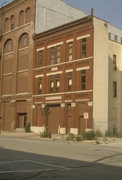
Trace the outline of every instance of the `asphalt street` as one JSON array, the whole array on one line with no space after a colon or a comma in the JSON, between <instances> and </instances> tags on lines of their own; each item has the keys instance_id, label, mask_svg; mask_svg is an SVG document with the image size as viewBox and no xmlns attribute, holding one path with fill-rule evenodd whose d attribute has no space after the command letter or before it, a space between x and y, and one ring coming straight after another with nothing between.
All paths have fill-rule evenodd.
<instances>
[{"instance_id":1,"label":"asphalt street","mask_svg":"<svg viewBox=\"0 0 122 180\"><path fill-rule=\"evenodd\" d=\"M0 180L25 180L23 179L41 180L92 180L90 179L97 180L122 180L122 140L116 143L104 144L100 145L94 144L90 144L78 142L57 141L37 139L30 138L24 137L6 136L0 135Z\"/></svg>"}]
</instances>

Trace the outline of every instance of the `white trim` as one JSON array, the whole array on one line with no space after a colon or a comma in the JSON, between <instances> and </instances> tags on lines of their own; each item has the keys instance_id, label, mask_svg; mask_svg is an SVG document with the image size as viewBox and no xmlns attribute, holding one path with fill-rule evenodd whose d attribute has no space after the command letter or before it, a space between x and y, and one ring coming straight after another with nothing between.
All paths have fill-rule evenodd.
<instances>
[{"instance_id":1,"label":"white trim","mask_svg":"<svg viewBox=\"0 0 122 180\"><path fill-rule=\"evenodd\" d=\"M62 99L62 96L55 96L51 97L46 97L45 100L53 100Z\"/></svg>"},{"instance_id":2,"label":"white trim","mask_svg":"<svg viewBox=\"0 0 122 180\"><path fill-rule=\"evenodd\" d=\"M90 59L94 58L92 57L94 56L90 56L90 57L79 59L71 61L61 63L50 65L37 68L32 69L35 70L40 70L46 68L54 67L55 66L67 64L74 63L80 61L84 61Z\"/></svg>"},{"instance_id":3,"label":"white trim","mask_svg":"<svg viewBox=\"0 0 122 180\"><path fill-rule=\"evenodd\" d=\"M58 42L60 43L57 43L47 46L47 50L48 49L52 47L55 47L63 44L63 42Z\"/></svg>"},{"instance_id":4,"label":"white trim","mask_svg":"<svg viewBox=\"0 0 122 180\"><path fill-rule=\"evenodd\" d=\"M72 100L66 100L63 102L68 103L72 102Z\"/></svg>"},{"instance_id":5,"label":"white trim","mask_svg":"<svg viewBox=\"0 0 122 180\"><path fill-rule=\"evenodd\" d=\"M8 94L6 95L2 95L3 97L12 96L12 94Z\"/></svg>"},{"instance_id":6,"label":"white trim","mask_svg":"<svg viewBox=\"0 0 122 180\"><path fill-rule=\"evenodd\" d=\"M18 73L26 72L30 70L29 69L25 69L25 70L18 71Z\"/></svg>"},{"instance_id":7,"label":"white trim","mask_svg":"<svg viewBox=\"0 0 122 180\"><path fill-rule=\"evenodd\" d=\"M18 93L15 95L26 95L31 93L26 92L24 93Z\"/></svg>"},{"instance_id":8,"label":"white trim","mask_svg":"<svg viewBox=\"0 0 122 180\"><path fill-rule=\"evenodd\" d=\"M36 75L35 78L44 77L44 74L39 74L41 75Z\"/></svg>"},{"instance_id":9,"label":"white trim","mask_svg":"<svg viewBox=\"0 0 122 180\"><path fill-rule=\"evenodd\" d=\"M21 51L29 48L29 45L25 47L18 50Z\"/></svg>"},{"instance_id":10,"label":"white trim","mask_svg":"<svg viewBox=\"0 0 122 180\"><path fill-rule=\"evenodd\" d=\"M11 30L7 32L6 32L2 34L5 35L12 32L22 28L29 25L33 25L33 22L28 22L30 23L27 23L23 25L13 29L14 30Z\"/></svg>"},{"instance_id":11,"label":"white trim","mask_svg":"<svg viewBox=\"0 0 122 180\"><path fill-rule=\"evenodd\" d=\"M9 55L13 54L13 51L3 54L3 56Z\"/></svg>"},{"instance_id":12,"label":"white trim","mask_svg":"<svg viewBox=\"0 0 122 180\"><path fill-rule=\"evenodd\" d=\"M76 71L85 70L90 69L90 66L86 66L84 67L76 68Z\"/></svg>"},{"instance_id":13,"label":"white trim","mask_svg":"<svg viewBox=\"0 0 122 180\"><path fill-rule=\"evenodd\" d=\"M61 103L63 101L45 101L45 103L49 104L52 103L50 104L57 103Z\"/></svg>"},{"instance_id":14,"label":"white trim","mask_svg":"<svg viewBox=\"0 0 122 180\"><path fill-rule=\"evenodd\" d=\"M45 47L43 47L35 50L38 52L45 49Z\"/></svg>"},{"instance_id":15,"label":"white trim","mask_svg":"<svg viewBox=\"0 0 122 180\"><path fill-rule=\"evenodd\" d=\"M47 73L46 76L57 75L58 74L62 74L63 72L64 71L59 71L57 72Z\"/></svg>"},{"instance_id":16,"label":"white trim","mask_svg":"<svg viewBox=\"0 0 122 180\"><path fill-rule=\"evenodd\" d=\"M90 34L86 34L88 35L85 35L77 37L77 40L80 40L81 39L90 37Z\"/></svg>"},{"instance_id":17,"label":"white trim","mask_svg":"<svg viewBox=\"0 0 122 180\"><path fill-rule=\"evenodd\" d=\"M32 101L32 99L27 99L27 101Z\"/></svg>"},{"instance_id":18,"label":"white trim","mask_svg":"<svg viewBox=\"0 0 122 180\"><path fill-rule=\"evenodd\" d=\"M67 69L69 70L65 70L65 73L73 72L73 69Z\"/></svg>"},{"instance_id":19,"label":"white trim","mask_svg":"<svg viewBox=\"0 0 122 180\"><path fill-rule=\"evenodd\" d=\"M8 76L13 74L11 73L6 73L8 74L3 74L3 76Z\"/></svg>"},{"instance_id":20,"label":"white trim","mask_svg":"<svg viewBox=\"0 0 122 180\"><path fill-rule=\"evenodd\" d=\"M12 100L9 102L14 103L16 102L16 100Z\"/></svg>"},{"instance_id":21,"label":"white trim","mask_svg":"<svg viewBox=\"0 0 122 180\"><path fill-rule=\"evenodd\" d=\"M86 93L84 92L88 93L86 92L92 92L94 90L81 90L83 91L78 91L64 92L58 93L54 93L50 94L52 93L48 94L44 94L38 95L33 95L33 97L37 97L46 96L57 95L68 94L81 93Z\"/></svg>"},{"instance_id":22,"label":"white trim","mask_svg":"<svg viewBox=\"0 0 122 180\"><path fill-rule=\"evenodd\" d=\"M74 41L74 39L70 39L65 41L67 42L65 43L69 43Z\"/></svg>"},{"instance_id":23,"label":"white trim","mask_svg":"<svg viewBox=\"0 0 122 180\"><path fill-rule=\"evenodd\" d=\"M77 99L74 101L78 102L89 101L89 99Z\"/></svg>"}]
</instances>

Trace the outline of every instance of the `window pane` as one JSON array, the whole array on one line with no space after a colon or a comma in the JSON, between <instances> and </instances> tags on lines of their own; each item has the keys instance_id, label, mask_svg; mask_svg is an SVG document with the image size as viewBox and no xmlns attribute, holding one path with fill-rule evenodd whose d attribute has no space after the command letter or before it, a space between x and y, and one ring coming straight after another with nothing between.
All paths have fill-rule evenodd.
<instances>
[{"instance_id":1,"label":"window pane","mask_svg":"<svg viewBox=\"0 0 122 180\"><path fill-rule=\"evenodd\" d=\"M84 58L86 57L87 46L86 43L86 38L85 38L81 40L81 57Z\"/></svg>"},{"instance_id":2,"label":"window pane","mask_svg":"<svg viewBox=\"0 0 122 180\"><path fill-rule=\"evenodd\" d=\"M86 71L84 70L82 71L81 72L81 90L85 90L86 88Z\"/></svg>"},{"instance_id":3,"label":"window pane","mask_svg":"<svg viewBox=\"0 0 122 180\"><path fill-rule=\"evenodd\" d=\"M53 46L50 50L50 64L54 64L55 62L55 48Z\"/></svg>"},{"instance_id":4,"label":"window pane","mask_svg":"<svg viewBox=\"0 0 122 180\"><path fill-rule=\"evenodd\" d=\"M42 66L43 62L43 51L42 50L38 52L38 66Z\"/></svg>"},{"instance_id":5,"label":"window pane","mask_svg":"<svg viewBox=\"0 0 122 180\"><path fill-rule=\"evenodd\" d=\"M73 54L73 42L69 42L71 43L68 43L68 61L72 61L73 57L72 52Z\"/></svg>"},{"instance_id":6,"label":"window pane","mask_svg":"<svg viewBox=\"0 0 122 180\"><path fill-rule=\"evenodd\" d=\"M41 94L42 92L42 78L39 78L38 81L38 93Z\"/></svg>"},{"instance_id":7,"label":"window pane","mask_svg":"<svg viewBox=\"0 0 122 180\"><path fill-rule=\"evenodd\" d=\"M113 97L117 97L117 82L115 81L113 81Z\"/></svg>"}]
</instances>

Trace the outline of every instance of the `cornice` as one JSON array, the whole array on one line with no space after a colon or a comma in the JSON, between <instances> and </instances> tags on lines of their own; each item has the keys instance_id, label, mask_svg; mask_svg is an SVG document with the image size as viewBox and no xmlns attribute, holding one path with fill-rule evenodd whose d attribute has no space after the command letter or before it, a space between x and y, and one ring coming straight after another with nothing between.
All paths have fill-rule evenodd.
<instances>
[{"instance_id":1,"label":"cornice","mask_svg":"<svg viewBox=\"0 0 122 180\"><path fill-rule=\"evenodd\" d=\"M85 27L89 26L93 24L93 16L91 15L84 17L80 19L70 22L66 24L64 24L55 28L48 30L44 32L38 34L34 34L33 37L34 40L37 40L38 39L52 34L55 33L66 30L66 29L71 28L72 28L79 25L83 25L83 27Z\"/></svg>"},{"instance_id":2,"label":"cornice","mask_svg":"<svg viewBox=\"0 0 122 180\"><path fill-rule=\"evenodd\" d=\"M4 14L5 13L10 11L16 8L25 3L31 1L35 1L33 0L15 0L6 5L0 8L0 13Z\"/></svg>"}]
</instances>

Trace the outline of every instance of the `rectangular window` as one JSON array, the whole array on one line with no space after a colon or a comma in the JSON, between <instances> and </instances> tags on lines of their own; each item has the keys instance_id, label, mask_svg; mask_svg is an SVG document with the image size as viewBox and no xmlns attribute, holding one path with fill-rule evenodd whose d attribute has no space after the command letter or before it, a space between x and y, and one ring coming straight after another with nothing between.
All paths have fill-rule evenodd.
<instances>
[{"instance_id":1,"label":"rectangular window","mask_svg":"<svg viewBox=\"0 0 122 180\"><path fill-rule=\"evenodd\" d=\"M82 38L84 39L81 39L81 58L85 58L86 57L87 49L87 42L86 38Z\"/></svg>"},{"instance_id":2,"label":"rectangular window","mask_svg":"<svg viewBox=\"0 0 122 180\"><path fill-rule=\"evenodd\" d=\"M117 82L115 81L113 81L113 97L117 97Z\"/></svg>"},{"instance_id":3,"label":"rectangular window","mask_svg":"<svg viewBox=\"0 0 122 180\"><path fill-rule=\"evenodd\" d=\"M73 85L72 78L72 73L67 73L67 91L72 91L72 83Z\"/></svg>"},{"instance_id":4,"label":"rectangular window","mask_svg":"<svg viewBox=\"0 0 122 180\"><path fill-rule=\"evenodd\" d=\"M117 56L115 55L113 55L113 70L117 70L117 68L116 64L117 62L116 63L117 58Z\"/></svg>"},{"instance_id":5,"label":"rectangular window","mask_svg":"<svg viewBox=\"0 0 122 180\"><path fill-rule=\"evenodd\" d=\"M49 92L52 93L59 92L60 88L60 77L58 76L52 76L51 78L50 76L49 88Z\"/></svg>"},{"instance_id":6,"label":"rectangular window","mask_svg":"<svg viewBox=\"0 0 122 180\"><path fill-rule=\"evenodd\" d=\"M115 34L114 39L117 43L118 39L118 36L116 35Z\"/></svg>"},{"instance_id":7,"label":"rectangular window","mask_svg":"<svg viewBox=\"0 0 122 180\"><path fill-rule=\"evenodd\" d=\"M61 47L59 46L57 46L56 49L56 63L60 63L60 51Z\"/></svg>"},{"instance_id":8,"label":"rectangular window","mask_svg":"<svg viewBox=\"0 0 122 180\"><path fill-rule=\"evenodd\" d=\"M73 42L69 42L71 43L68 43L68 61L72 61L73 57Z\"/></svg>"},{"instance_id":9,"label":"rectangular window","mask_svg":"<svg viewBox=\"0 0 122 180\"><path fill-rule=\"evenodd\" d=\"M85 90L86 88L86 72L87 71L83 70L81 72L81 90Z\"/></svg>"},{"instance_id":10,"label":"rectangular window","mask_svg":"<svg viewBox=\"0 0 122 180\"><path fill-rule=\"evenodd\" d=\"M56 78L56 92L59 92L60 86L60 80L58 75Z\"/></svg>"},{"instance_id":11,"label":"rectangular window","mask_svg":"<svg viewBox=\"0 0 122 180\"><path fill-rule=\"evenodd\" d=\"M50 50L50 64L55 64L55 48L53 46Z\"/></svg>"},{"instance_id":12,"label":"rectangular window","mask_svg":"<svg viewBox=\"0 0 122 180\"><path fill-rule=\"evenodd\" d=\"M38 94L42 94L42 78L39 78L38 81Z\"/></svg>"},{"instance_id":13,"label":"rectangular window","mask_svg":"<svg viewBox=\"0 0 122 180\"><path fill-rule=\"evenodd\" d=\"M50 48L50 64L53 64L60 63L61 47L62 46L58 46Z\"/></svg>"},{"instance_id":14,"label":"rectangular window","mask_svg":"<svg viewBox=\"0 0 122 180\"><path fill-rule=\"evenodd\" d=\"M122 43L122 36L120 39L121 45Z\"/></svg>"},{"instance_id":15,"label":"rectangular window","mask_svg":"<svg viewBox=\"0 0 122 180\"><path fill-rule=\"evenodd\" d=\"M111 33L109 33L109 40L111 40Z\"/></svg>"},{"instance_id":16,"label":"rectangular window","mask_svg":"<svg viewBox=\"0 0 122 180\"><path fill-rule=\"evenodd\" d=\"M41 67L43 63L43 50L39 50L41 51L38 51L38 66Z\"/></svg>"},{"instance_id":17,"label":"rectangular window","mask_svg":"<svg viewBox=\"0 0 122 180\"><path fill-rule=\"evenodd\" d=\"M54 81L52 80L50 80L50 93L53 93L54 91Z\"/></svg>"}]
</instances>

